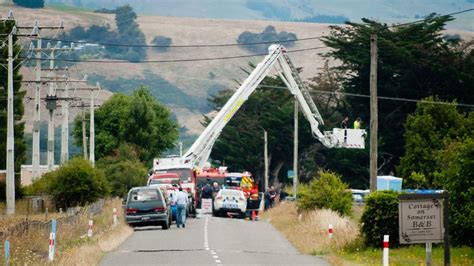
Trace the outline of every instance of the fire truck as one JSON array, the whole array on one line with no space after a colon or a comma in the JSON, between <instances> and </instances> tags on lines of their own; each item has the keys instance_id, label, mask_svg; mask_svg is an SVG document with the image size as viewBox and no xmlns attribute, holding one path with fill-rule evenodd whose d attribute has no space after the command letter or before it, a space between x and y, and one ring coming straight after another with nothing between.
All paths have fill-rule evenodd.
<instances>
[{"instance_id":1,"label":"fire truck","mask_svg":"<svg viewBox=\"0 0 474 266\"><path fill-rule=\"evenodd\" d=\"M268 48L269 54L256 67L221 109L185 154L180 157L154 159L153 166L153 171L158 171L173 172L179 173L183 186L186 187L192 196L194 204L196 204L195 196L196 194L196 169L202 169L208 161L213 145L226 125L266 76L270 74L273 69L275 71L298 102L301 110L310 125L313 136L317 139L325 146L329 148L351 148L364 149L366 132L362 129L347 129L335 128L330 131L321 132L319 126L325 124L306 86L299 76L298 72L294 66L284 46L277 44L273 44Z\"/></svg>"}]
</instances>

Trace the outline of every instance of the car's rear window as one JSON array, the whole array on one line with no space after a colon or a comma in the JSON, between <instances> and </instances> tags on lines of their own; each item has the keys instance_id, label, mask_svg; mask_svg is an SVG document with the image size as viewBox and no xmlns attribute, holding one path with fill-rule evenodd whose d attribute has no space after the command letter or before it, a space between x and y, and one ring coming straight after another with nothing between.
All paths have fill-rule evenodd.
<instances>
[{"instance_id":1,"label":"car's rear window","mask_svg":"<svg viewBox=\"0 0 474 266\"><path fill-rule=\"evenodd\" d=\"M237 197L241 196L242 192L243 191L231 189L224 189L222 190L221 191L221 195L224 196L237 196Z\"/></svg>"},{"instance_id":2,"label":"car's rear window","mask_svg":"<svg viewBox=\"0 0 474 266\"><path fill-rule=\"evenodd\" d=\"M160 192L156 189L136 189L131 191L129 200L132 202L139 201L147 201L158 200L162 200L162 197Z\"/></svg>"}]
</instances>

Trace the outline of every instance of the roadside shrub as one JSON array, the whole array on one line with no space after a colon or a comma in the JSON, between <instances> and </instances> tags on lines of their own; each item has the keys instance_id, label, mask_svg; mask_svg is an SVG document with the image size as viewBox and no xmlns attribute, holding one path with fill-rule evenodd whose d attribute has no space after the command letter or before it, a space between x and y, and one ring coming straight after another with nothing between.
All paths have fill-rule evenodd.
<instances>
[{"instance_id":1,"label":"roadside shrub","mask_svg":"<svg viewBox=\"0 0 474 266\"><path fill-rule=\"evenodd\" d=\"M398 208L398 193L393 191L379 191L370 194L366 199L366 206L361 218L362 227L361 229L365 245L372 247L382 247L383 241L383 235L390 235L390 246L397 246L399 243L399 231Z\"/></svg>"},{"instance_id":2,"label":"roadside shrub","mask_svg":"<svg viewBox=\"0 0 474 266\"><path fill-rule=\"evenodd\" d=\"M125 197L131 187L142 186L146 185L147 177L147 169L139 160L136 148L129 144L121 144L118 149L115 150L112 155L104 157L97 162L97 167L103 170L111 188L111 192L112 196Z\"/></svg>"},{"instance_id":3,"label":"roadside shrub","mask_svg":"<svg viewBox=\"0 0 474 266\"><path fill-rule=\"evenodd\" d=\"M43 176L44 181L37 181L37 185L39 189L47 188L47 192L52 196L55 201L57 207L67 208L66 207L83 205L92 202L109 195L109 187L107 181L103 172L95 168L86 160L80 157L76 157L60 167L56 170L48 173Z\"/></svg>"},{"instance_id":4,"label":"roadside shrub","mask_svg":"<svg viewBox=\"0 0 474 266\"><path fill-rule=\"evenodd\" d=\"M303 210L324 209L322 208L330 209L344 216L350 214L352 203L352 198L351 194L348 190L348 186L343 182L339 176L332 172L320 171L319 174L319 179L313 179L309 184L300 186L298 205L298 210Z\"/></svg>"}]
</instances>

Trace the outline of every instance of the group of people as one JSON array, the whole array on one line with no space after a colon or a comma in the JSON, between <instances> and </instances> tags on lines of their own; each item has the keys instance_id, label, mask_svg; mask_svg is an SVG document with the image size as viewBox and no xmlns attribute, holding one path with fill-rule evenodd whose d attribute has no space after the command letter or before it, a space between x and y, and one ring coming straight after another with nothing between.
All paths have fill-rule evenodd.
<instances>
[{"instance_id":1,"label":"group of people","mask_svg":"<svg viewBox=\"0 0 474 266\"><path fill-rule=\"evenodd\" d=\"M362 124L362 121L360 117L356 117L358 118L353 122L353 128L356 129L360 129ZM341 128L348 128L349 123L349 119L350 118L346 117L342 120L341 124Z\"/></svg>"},{"instance_id":2,"label":"group of people","mask_svg":"<svg viewBox=\"0 0 474 266\"><path fill-rule=\"evenodd\" d=\"M285 200L288 195L288 193L283 190L281 186L280 185L277 189L273 186L269 186L271 187L266 191L264 195L265 197L265 210L266 210L275 206L275 202L277 199L278 198L280 202L281 201Z\"/></svg>"},{"instance_id":3,"label":"group of people","mask_svg":"<svg viewBox=\"0 0 474 266\"><path fill-rule=\"evenodd\" d=\"M220 190L220 188L217 182L214 182L211 187L211 183L209 179L205 186L202 187L201 194L201 199L213 199L217 194Z\"/></svg>"}]
</instances>

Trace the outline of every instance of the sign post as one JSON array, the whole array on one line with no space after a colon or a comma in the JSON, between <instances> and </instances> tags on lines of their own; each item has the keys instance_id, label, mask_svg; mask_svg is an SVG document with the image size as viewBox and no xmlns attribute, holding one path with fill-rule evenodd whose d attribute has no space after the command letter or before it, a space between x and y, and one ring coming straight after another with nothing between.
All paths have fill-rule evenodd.
<instances>
[{"instance_id":1,"label":"sign post","mask_svg":"<svg viewBox=\"0 0 474 266\"><path fill-rule=\"evenodd\" d=\"M444 265L450 266L449 234L448 225L448 199L449 195L446 193L420 194L403 194L399 196L399 234L400 244L426 243L426 261L427 265L431 265L431 243L444 243L445 250L444 255Z\"/></svg>"},{"instance_id":2,"label":"sign post","mask_svg":"<svg viewBox=\"0 0 474 266\"><path fill-rule=\"evenodd\" d=\"M10 259L10 244L9 240L5 240L4 245L4 259L5 265L9 265Z\"/></svg>"},{"instance_id":3,"label":"sign post","mask_svg":"<svg viewBox=\"0 0 474 266\"><path fill-rule=\"evenodd\" d=\"M55 242L56 237L57 223L55 219L52 219L51 222L51 230L49 242L49 247L48 258L51 263L54 259L55 254L55 250L56 240Z\"/></svg>"}]
</instances>

